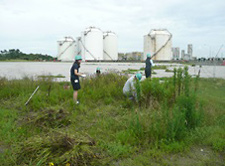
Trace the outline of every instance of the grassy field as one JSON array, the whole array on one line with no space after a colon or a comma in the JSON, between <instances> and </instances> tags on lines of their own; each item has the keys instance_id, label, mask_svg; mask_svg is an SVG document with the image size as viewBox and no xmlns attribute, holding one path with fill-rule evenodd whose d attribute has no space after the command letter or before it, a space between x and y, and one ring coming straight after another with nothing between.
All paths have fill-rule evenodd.
<instances>
[{"instance_id":1,"label":"grassy field","mask_svg":"<svg viewBox=\"0 0 225 166\"><path fill-rule=\"evenodd\" d=\"M54 82L54 77L40 77L38 81L27 78L20 80L8 80L4 78L0 78L0 165L41 165L71 166L76 165L115 165L124 166L131 165L135 166L142 165L224 165L225 155L225 80L219 79L214 79L191 78L185 70L181 69L174 71L175 75L170 78L155 78L136 83L137 95L137 100L133 101L126 98L122 93L122 89L128 77L112 73L80 80L82 88L79 92L80 105L74 105L72 98L73 89L68 82ZM38 85L40 88L26 107L25 103Z\"/></svg>"}]
</instances>

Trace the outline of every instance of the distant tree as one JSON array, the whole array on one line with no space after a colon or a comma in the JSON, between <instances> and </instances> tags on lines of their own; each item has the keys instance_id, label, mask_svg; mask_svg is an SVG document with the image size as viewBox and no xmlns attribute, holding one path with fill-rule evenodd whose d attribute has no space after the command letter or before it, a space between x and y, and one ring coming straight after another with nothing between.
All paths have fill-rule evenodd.
<instances>
[{"instance_id":1,"label":"distant tree","mask_svg":"<svg viewBox=\"0 0 225 166\"><path fill-rule=\"evenodd\" d=\"M0 53L0 59L1 61L6 60L16 59L23 60L28 60L32 61L37 60L51 60L55 59L51 56L46 54L44 55L40 54L36 54L30 53L32 54L26 54L22 52L18 49L9 49L8 51L6 50L1 50Z\"/></svg>"}]
</instances>

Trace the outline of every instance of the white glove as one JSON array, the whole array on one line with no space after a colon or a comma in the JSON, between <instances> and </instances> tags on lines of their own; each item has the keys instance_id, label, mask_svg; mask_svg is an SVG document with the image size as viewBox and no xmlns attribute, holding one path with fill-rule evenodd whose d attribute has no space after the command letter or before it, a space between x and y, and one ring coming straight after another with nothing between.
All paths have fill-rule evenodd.
<instances>
[{"instance_id":1,"label":"white glove","mask_svg":"<svg viewBox=\"0 0 225 166\"><path fill-rule=\"evenodd\" d=\"M86 76L86 74L82 74L81 77L85 78Z\"/></svg>"}]
</instances>

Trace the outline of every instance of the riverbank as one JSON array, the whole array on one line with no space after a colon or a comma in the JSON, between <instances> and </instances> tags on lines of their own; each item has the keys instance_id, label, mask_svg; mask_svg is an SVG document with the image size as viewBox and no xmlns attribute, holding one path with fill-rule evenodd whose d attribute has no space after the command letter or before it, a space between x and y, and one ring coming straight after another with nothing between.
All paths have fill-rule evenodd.
<instances>
[{"instance_id":1,"label":"riverbank","mask_svg":"<svg viewBox=\"0 0 225 166\"><path fill-rule=\"evenodd\" d=\"M1 107L0 134L0 163L4 165L44 165L48 164L61 165L155 165L223 165L225 160L224 150L225 150L224 114L225 102L225 80L221 79L209 79L201 78L198 80L191 78L184 71L184 77L180 78L178 70L177 76L170 78L153 78L151 81L147 79L141 83L141 88L138 101L133 102L123 96L122 91L123 86L127 79L127 76L120 76L114 73L103 75L99 77L93 77L82 80L81 84L82 88L79 92L80 105L74 105L72 98L72 89L69 82L53 82L51 77L42 77L36 81L26 78L22 80L14 80L0 79L0 103ZM24 104L39 84L40 88L26 107Z\"/></svg>"},{"instance_id":2,"label":"riverbank","mask_svg":"<svg viewBox=\"0 0 225 166\"><path fill-rule=\"evenodd\" d=\"M55 76L59 76L57 75L63 76L56 81L70 81L70 72L69 72L73 62L0 62L0 77L4 77L8 79L21 79L27 77L35 79L39 76L47 75ZM102 73L107 73L113 71L113 72L122 73L125 71L132 70L139 71L144 74L143 68L145 67L145 63L108 63L98 62L100 63L92 62L85 62L81 64L80 71L88 75L93 75L97 67L100 67ZM189 72L191 76L196 76L200 72L200 77L205 78L221 78L225 79L225 66L197 66L199 65L193 66L189 65ZM173 63L175 64L163 63L156 63L156 67L159 67L152 76L157 78L164 77L170 77L174 74L168 71L173 71L173 68L185 67L187 65ZM160 66L164 66L165 68L161 70Z\"/></svg>"}]
</instances>

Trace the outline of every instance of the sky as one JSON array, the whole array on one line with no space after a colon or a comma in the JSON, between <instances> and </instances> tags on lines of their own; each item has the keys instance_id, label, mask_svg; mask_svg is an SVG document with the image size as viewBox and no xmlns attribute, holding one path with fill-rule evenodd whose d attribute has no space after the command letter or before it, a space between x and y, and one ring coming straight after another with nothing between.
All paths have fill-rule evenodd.
<instances>
[{"instance_id":1,"label":"sky","mask_svg":"<svg viewBox=\"0 0 225 166\"><path fill-rule=\"evenodd\" d=\"M92 26L98 27L103 31L114 31L118 36L118 52L124 52L143 51L143 36L149 33L151 29L166 28L173 36L172 41L173 47L178 47L187 51L187 44L193 44L194 57L204 57L215 56L222 44L224 46L218 56L225 57L225 0L145 0L0 0L0 50L9 49L19 49L23 52L28 53L37 53L48 54L53 56L57 56L57 41L65 36L71 36L74 38L78 37L85 28Z\"/></svg>"}]
</instances>

